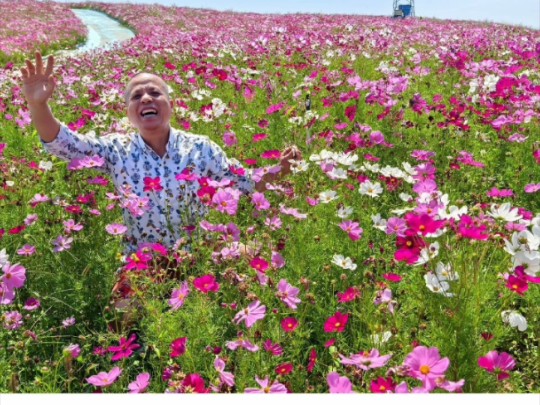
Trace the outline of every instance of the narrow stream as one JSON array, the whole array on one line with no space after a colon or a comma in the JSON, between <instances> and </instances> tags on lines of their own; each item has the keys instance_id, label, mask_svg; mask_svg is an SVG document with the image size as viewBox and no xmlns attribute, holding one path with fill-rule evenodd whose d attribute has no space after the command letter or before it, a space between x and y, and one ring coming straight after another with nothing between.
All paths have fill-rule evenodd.
<instances>
[{"instance_id":1,"label":"narrow stream","mask_svg":"<svg viewBox=\"0 0 540 405\"><path fill-rule=\"evenodd\" d=\"M75 14L86 26L88 30L88 35L86 43L74 50L60 52L65 55L72 55L97 50L106 50L111 48L116 44L120 43L135 37L135 33L129 29L123 26L117 21L111 18L105 14L94 10L82 9L71 9Z\"/></svg>"}]
</instances>

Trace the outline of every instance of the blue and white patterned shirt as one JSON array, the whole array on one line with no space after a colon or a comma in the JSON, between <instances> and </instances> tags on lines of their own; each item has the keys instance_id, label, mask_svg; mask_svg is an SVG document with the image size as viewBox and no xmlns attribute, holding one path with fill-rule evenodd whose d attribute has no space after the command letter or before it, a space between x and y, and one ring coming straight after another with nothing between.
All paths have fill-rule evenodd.
<instances>
[{"instance_id":1,"label":"blue and white patterned shirt","mask_svg":"<svg viewBox=\"0 0 540 405\"><path fill-rule=\"evenodd\" d=\"M199 220L207 213L208 209L200 200L197 194L199 187L198 182L177 180L176 176L186 169L191 169L191 173L199 177L206 177L218 181L227 179L235 183L237 188L244 193L251 193L255 186L248 171L244 169L245 175L238 175L236 169L243 168L236 160L227 158L223 150L206 136L194 135L171 128L170 135L165 154L161 157L145 143L140 134L113 134L100 137L80 135L62 125L56 140L48 143L42 142L46 151L65 160L79 159L90 156L99 156L105 160L105 165L100 169L110 175L117 190L121 191L127 189L140 198L148 198L148 209L140 216L135 216L128 208L123 208L124 223L128 228L126 235L127 253L134 252L141 243L161 243L170 248L180 237L185 236L185 227L199 224ZM161 179L162 191L144 191L144 181L145 177Z\"/></svg>"}]
</instances>

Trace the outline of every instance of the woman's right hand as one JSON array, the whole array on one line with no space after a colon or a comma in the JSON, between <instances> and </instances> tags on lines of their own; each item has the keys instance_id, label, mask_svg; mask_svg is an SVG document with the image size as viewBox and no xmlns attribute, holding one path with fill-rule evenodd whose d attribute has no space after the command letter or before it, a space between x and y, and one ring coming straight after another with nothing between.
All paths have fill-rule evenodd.
<instances>
[{"instance_id":1,"label":"woman's right hand","mask_svg":"<svg viewBox=\"0 0 540 405\"><path fill-rule=\"evenodd\" d=\"M45 70L43 68L43 63L41 53L37 52L35 53L36 61L35 66L30 60L26 60L26 68L21 68L22 76L22 91L28 104L35 105L47 103L53 92L55 87L55 82L51 74L53 70L54 60L54 56L49 56Z\"/></svg>"}]
</instances>

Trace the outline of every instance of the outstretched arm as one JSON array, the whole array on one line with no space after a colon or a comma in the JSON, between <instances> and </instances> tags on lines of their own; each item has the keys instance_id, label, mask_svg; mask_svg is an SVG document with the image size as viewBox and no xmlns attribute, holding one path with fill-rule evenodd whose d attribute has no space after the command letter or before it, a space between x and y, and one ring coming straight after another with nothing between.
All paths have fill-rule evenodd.
<instances>
[{"instance_id":1,"label":"outstretched arm","mask_svg":"<svg viewBox=\"0 0 540 405\"><path fill-rule=\"evenodd\" d=\"M46 143L51 142L55 140L60 130L60 124L51 111L48 102L55 88L55 82L51 74L52 74L54 63L54 57L49 55L45 71L43 67L42 55L36 51L36 59L35 66L30 60L26 60L26 68L21 68L22 76L22 92L26 99L31 115L33 123L41 139Z\"/></svg>"}]
</instances>

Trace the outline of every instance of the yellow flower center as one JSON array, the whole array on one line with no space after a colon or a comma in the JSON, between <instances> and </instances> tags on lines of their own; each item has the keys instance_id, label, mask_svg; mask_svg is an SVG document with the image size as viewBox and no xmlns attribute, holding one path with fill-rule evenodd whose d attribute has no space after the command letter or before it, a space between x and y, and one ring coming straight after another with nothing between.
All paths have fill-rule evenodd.
<instances>
[{"instance_id":1,"label":"yellow flower center","mask_svg":"<svg viewBox=\"0 0 540 405\"><path fill-rule=\"evenodd\" d=\"M430 372L430 367L426 365L424 365L420 367L420 372L425 375L428 375Z\"/></svg>"}]
</instances>

